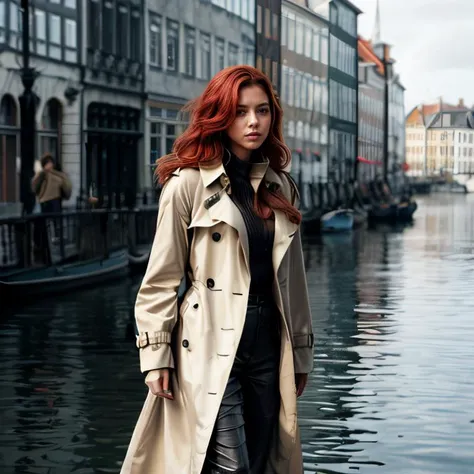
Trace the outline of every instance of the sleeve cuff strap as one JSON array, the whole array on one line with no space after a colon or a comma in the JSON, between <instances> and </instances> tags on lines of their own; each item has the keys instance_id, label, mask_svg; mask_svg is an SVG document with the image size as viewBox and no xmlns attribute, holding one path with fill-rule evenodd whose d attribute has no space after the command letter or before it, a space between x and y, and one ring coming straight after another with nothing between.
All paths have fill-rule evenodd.
<instances>
[{"instance_id":1,"label":"sleeve cuff strap","mask_svg":"<svg viewBox=\"0 0 474 474\"><path fill-rule=\"evenodd\" d=\"M297 334L293 335L293 347L294 349L303 348L313 347L314 341L314 336L311 332L311 334Z\"/></svg>"},{"instance_id":2,"label":"sleeve cuff strap","mask_svg":"<svg viewBox=\"0 0 474 474\"><path fill-rule=\"evenodd\" d=\"M163 343L171 344L171 332L161 332L155 331L152 336L149 332L140 332L136 339L136 344L139 349L142 349L150 345L155 345Z\"/></svg>"}]
</instances>

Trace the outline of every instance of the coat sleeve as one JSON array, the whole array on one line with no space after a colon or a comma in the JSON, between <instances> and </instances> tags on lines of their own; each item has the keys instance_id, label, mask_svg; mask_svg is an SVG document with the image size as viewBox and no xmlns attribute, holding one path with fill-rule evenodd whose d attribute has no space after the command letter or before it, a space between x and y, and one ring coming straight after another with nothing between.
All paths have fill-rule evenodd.
<instances>
[{"instance_id":1,"label":"coat sleeve","mask_svg":"<svg viewBox=\"0 0 474 474\"><path fill-rule=\"evenodd\" d=\"M188 256L188 245L187 228L189 224L192 206L192 200L189 185L183 176L172 176L163 188L160 198L156 230L147 269L139 290L135 305L135 316L138 330L137 343L140 355L140 368L142 372L163 368L174 368L174 362L170 344L172 332L177 320L178 313L177 294L180 283L184 275Z\"/></svg>"},{"instance_id":2,"label":"coat sleeve","mask_svg":"<svg viewBox=\"0 0 474 474\"><path fill-rule=\"evenodd\" d=\"M292 327L294 363L295 373L310 373L313 369L314 359L313 354L314 338L312 324L312 317L308 291L301 234L301 227L299 227L288 250L290 263L289 280L289 302L291 323ZM296 184L288 173L283 173L287 180L289 186L285 193L295 207L299 207L300 199L299 192Z\"/></svg>"},{"instance_id":3,"label":"coat sleeve","mask_svg":"<svg viewBox=\"0 0 474 474\"><path fill-rule=\"evenodd\" d=\"M290 256L289 293L290 316L292 321L293 349L295 373L310 373L313 369L313 345L314 339L312 325L312 320L306 276L300 229L298 229L289 248Z\"/></svg>"}]
</instances>

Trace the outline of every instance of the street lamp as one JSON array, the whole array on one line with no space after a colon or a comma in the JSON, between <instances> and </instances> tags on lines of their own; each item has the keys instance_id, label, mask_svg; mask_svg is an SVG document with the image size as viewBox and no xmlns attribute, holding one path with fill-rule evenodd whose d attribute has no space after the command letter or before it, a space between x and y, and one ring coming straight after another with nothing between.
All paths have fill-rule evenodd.
<instances>
[{"instance_id":1,"label":"street lamp","mask_svg":"<svg viewBox=\"0 0 474 474\"><path fill-rule=\"evenodd\" d=\"M38 72L30 66L30 45L29 30L30 26L29 7L29 0L21 0L22 18L22 46L23 66L20 73L24 89L23 93L19 98L20 106L21 128L20 138L21 156L20 181L20 199L23 205L23 214L31 214L35 205L35 197L31 189L31 180L33 176L33 169L35 157L35 129L36 109L39 99L32 89Z\"/></svg>"}]
</instances>

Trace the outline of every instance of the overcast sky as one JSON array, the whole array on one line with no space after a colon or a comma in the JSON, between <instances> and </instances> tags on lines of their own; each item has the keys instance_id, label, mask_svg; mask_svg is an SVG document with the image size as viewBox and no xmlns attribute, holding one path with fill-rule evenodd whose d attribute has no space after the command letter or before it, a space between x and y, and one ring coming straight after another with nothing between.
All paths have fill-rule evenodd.
<instances>
[{"instance_id":1,"label":"overcast sky","mask_svg":"<svg viewBox=\"0 0 474 474\"><path fill-rule=\"evenodd\" d=\"M445 101L455 103L462 97L468 106L474 106L474 0L380 0L381 24L381 34L382 40L392 45L392 55L397 62L395 66L406 89L405 98L407 109L423 102L435 102L442 96ZM376 7L376 0L352 0L364 13L359 16L359 33L368 39L372 36Z\"/></svg>"}]
</instances>

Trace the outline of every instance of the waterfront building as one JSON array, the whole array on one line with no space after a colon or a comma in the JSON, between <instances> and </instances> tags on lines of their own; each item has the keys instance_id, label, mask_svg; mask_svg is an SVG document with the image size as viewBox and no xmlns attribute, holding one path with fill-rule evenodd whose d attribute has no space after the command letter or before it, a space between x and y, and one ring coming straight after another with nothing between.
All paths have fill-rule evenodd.
<instances>
[{"instance_id":1,"label":"waterfront building","mask_svg":"<svg viewBox=\"0 0 474 474\"><path fill-rule=\"evenodd\" d=\"M361 11L353 4L347 0L332 0L329 5L329 31L330 35L329 58L329 179L339 182L346 182L355 178L355 166L357 155L358 117L358 37L357 18Z\"/></svg>"},{"instance_id":2,"label":"waterfront building","mask_svg":"<svg viewBox=\"0 0 474 474\"><path fill-rule=\"evenodd\" d=\"M58 0L54 1L36 0L30 8L30 47L31 55L30 64L39 74L35 82L34 91L38 97L36 117L36 154L39 158L44 152L50 152L70 176L73 183L73 200L77 195L80 185L80 143L79 130L80 102L78 98L80 86L80 35L78 27L81 9L81 2L74 0ZM22 65L22 17L19 0L1 0L0 5L0 80L2 87L0 97L0 206L5 209L19 202L19 176L21 159L20 140L20 114L19 97L24 91L20 75Z\"/></svg>"},{"instance_id":3,"label":"waterfront building","mask_svg":"<svg viewBox=\"0 0 474 474\"><path fill-rule=\"evenodd\" d=\"M201 93L212 76L225 67L240 64L255 65L255 17L256 5L254 0L244 0L232 2L221 0L147 0L146 4L145 21L147 26L145 36L146 65L145 86L145 160L136 160L141 165L139 181L142 187L148 188L152 186L154 165L158 158L170 152L175 139L183 130L186 125L185 119L179 111L189 100L197 97Z\"/></svg>"},{"instance_id":4,"label":"waterfront building","mask_svg":"<svg viewBox=\"0 0 474 474\"><path fill-rule=\"evenodd\" d=\"M358 153L357 178L363 181L371 181L381 172L384 154L384 126L385 120L384 116L385 98L385 69L382 60L375 54L371 42L359 37L358 43L359 65L359 120Z\"/></svg>"},{"instance_id":5,"label":"waterfront building","mask_svg":"<svg viewBox=\"0 0 474 474\"><path fill-rule=\"evenodd\" d=\"M80 161L82 165L81 180L81 191L87 195L92 194L99 199L99 205L105 207L129 207L135 205L138 181L137 170L143 154L143 121L142 116L144 84L144 50L143 45L144 15L144 0L83 0L81 13L82 63L83 67L81 107L81 142L85 145L81 148Z\"/></svg>"},{"instance_id":6,"label":"waterfront building","mask_svg":"<svg viewBox=\"0 0 474 474\"><path fill-rule=\"evenodd\" d=\"M282 0L258 0L250 2L249 11L253 13L252 6L256 4L255 46L256 52L256 61L255 66L266 74L269 79L271 80L276 91L280 94L281 82L281 59L280 36L282 25ZM249 0L227 0L227 4L231 5L238 6L241 1L245 3ZM225 0L220 0L222 4Z\"/></svg>"},{"instance_id":7,"label":"waterfront building","mask_svg":"<svg viewBox=\"0 0 474 474\"><path fill-rule=\"evenodd\" d=\"M389 89L388 140L388 158L387 162L388 180L395 188L402 186L406 169L405 127L405 89L398 74L394 73L392 69L392 73L388 85Z\"/></svg>"},{"instance_id":8,"label":"waterfront building","mask_svg":"<svg viewBox=\"0 0 474 474\"><path fill-rule=\"evenodd\" d=\"M455 105L444 102L441 98L437 104L422 104L413 108L406 117L406 153L408 169L407 174L413 176L432 176L446 173L455 174L470 174L474 169L472 163L473 158L474 134L472 127L472 121L468 120L470 114L462 99Z\"/></svg>"},{"instance_id":9,"label":"waterfront building","mask_svg":"<svg viewBox=\"0 0 474 474\"><path fill-rule=\"evenodd\" d=\"M309 205L309 186L310 182L327 181L328 159L328 74L329 52L329 25L328 20L304 6L292 1L284 1L282 5L281 57L282 63L282 83L280 96L284 112L284 134L286 142L292 151L293 158L291 172L298 182L302 192L302 206Z\"/></svg>"},{"instance_id":10,"label":"waterfront building","mask_svg":"<svg viewBox=\"0 0 474 474\"><path fill-rule=\"evenodd\" d=\"M359 126L358 149L359 153L357 171L358 178L368 182L377 177L383 177L391 184L395 191L403 186L405 167L405 133L404 88L399 77L394 68L395 60L391 54L391 46L381 41L380 13L379 2L377 2L375 23L372 40L368 41L360 37L358 42L359 62Z\"/></svg>"}]
</instances>

